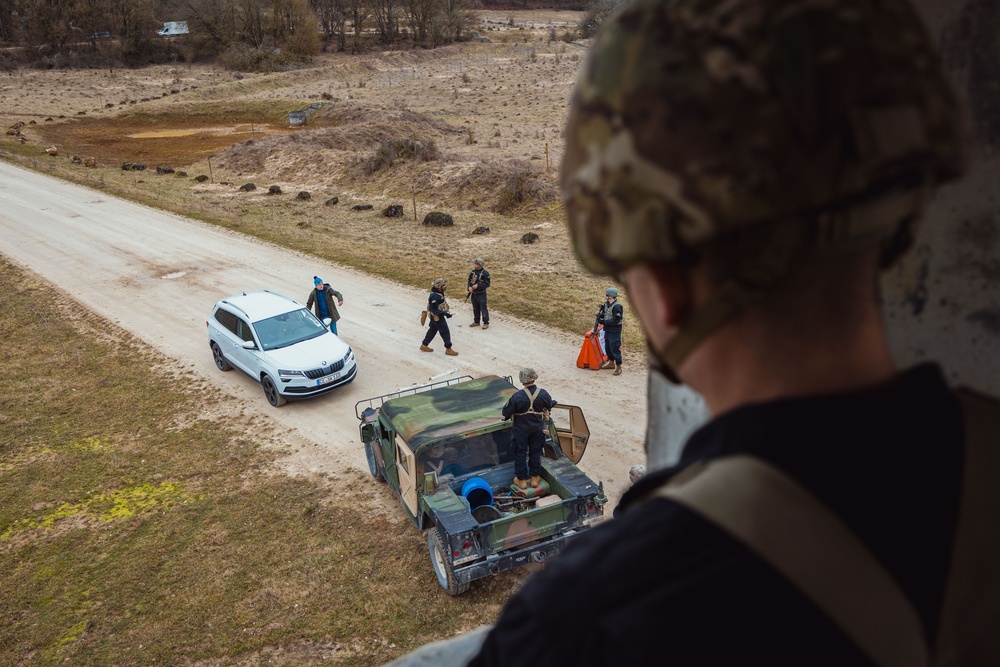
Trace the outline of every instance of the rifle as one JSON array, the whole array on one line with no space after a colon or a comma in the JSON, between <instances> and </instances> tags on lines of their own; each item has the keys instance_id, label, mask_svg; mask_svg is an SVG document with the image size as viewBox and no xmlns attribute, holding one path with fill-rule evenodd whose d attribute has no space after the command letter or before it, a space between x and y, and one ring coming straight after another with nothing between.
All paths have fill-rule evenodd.
<instances>
[{"instance_id":1,"label":"rifle","mask_svg":"<svg viewBox=\"0 0 1000 667\"><path fill-rule=\"evenodd\" d=\"M474 287L478 284L479 280L479 276L482 275L473 271L470 275L471 278L474 274L475 278L468 287ZM465 303L468 303L470 297L471 297L472 292L467 290L467 294L465 299Z\"/></svg>"},{"instance_id":2,"label":"rifle","mask_svg":"<svg viewBox=\"0 0 1000 667\"><path fill-rule=\"evenodd\" d=\"M496 505L498 509L511 509L518 506L529 505L537 501L540 497L534 497L530 498L517 498L511 499L501 498L497 498Z\"/></svg>"}]
</instances>

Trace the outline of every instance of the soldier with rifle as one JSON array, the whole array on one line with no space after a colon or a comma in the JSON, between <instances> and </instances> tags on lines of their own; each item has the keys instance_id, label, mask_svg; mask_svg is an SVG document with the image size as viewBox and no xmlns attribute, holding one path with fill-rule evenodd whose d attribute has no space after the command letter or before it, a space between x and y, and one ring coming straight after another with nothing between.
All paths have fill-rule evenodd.
<instances>
[{"instance_id":1,"label":"soldier with rifle","mask_svg":"<svg viewBox=\"0 0 1000 667\"><path fill-rule=\"evenodd\" d=\"M487 290L491 284L490 274L484 267L486 262L481 258L475 258L473 268L468 277L466 303L471 297L474 320L469 327L479 327L481 322L484 330L489 328L489 316Z\"/></svg>"}]
</instances>

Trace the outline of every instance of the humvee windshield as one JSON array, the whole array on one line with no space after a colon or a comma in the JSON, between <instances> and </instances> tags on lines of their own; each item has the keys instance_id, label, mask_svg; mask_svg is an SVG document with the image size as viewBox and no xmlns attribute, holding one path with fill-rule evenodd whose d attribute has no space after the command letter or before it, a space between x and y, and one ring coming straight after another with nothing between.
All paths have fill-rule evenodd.
<instances>
[{"instance_id":1,"label":"humvee windshield","mask_svg":"<svg viewBox=\"0 0 1000 667\"><path fill-rule=\"evenodd\" d=\"M421 451L418 461L422 466L423 473L436 472L439 476L449 474L460 476L499 465L512 462L513 458L511 443L511 428L496 431L442 444L435 444Z\"/></svg>"}]
</instances>

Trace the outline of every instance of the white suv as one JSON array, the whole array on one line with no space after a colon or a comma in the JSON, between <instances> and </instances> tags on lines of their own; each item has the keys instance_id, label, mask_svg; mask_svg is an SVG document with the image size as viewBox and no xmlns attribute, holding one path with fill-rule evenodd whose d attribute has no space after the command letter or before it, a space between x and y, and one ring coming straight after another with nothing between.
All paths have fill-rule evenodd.
<instances>
[{"instance_id":1,"label":"white suv","mask_svg":"<svg viewBox=\"0 0 1000 667\"><path fill-rule=\"evenodd\" d=\"M235 366L260 383L269 403L276 407L283 405L288 398L304 398L318 395L350 382L356 377L357 364L351 347L334 334L303 305L288 298L266 290L240 294L221 300L215 306L207 323L209 343L217 367L224 372Z\"/></svg>"}]
</instances>

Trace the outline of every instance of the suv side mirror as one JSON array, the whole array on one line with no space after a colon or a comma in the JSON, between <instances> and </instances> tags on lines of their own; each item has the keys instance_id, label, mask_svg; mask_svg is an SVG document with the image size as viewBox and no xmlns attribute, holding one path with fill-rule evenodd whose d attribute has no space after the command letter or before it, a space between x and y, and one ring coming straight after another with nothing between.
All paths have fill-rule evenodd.
<instances>
[{"instance_id":1,"label":"suv side mirror","mask_svg":"<svg viewBox=\"0 0 1000 667\"><path fill-rule=\"evenodd\" d=\"M248 350L252 350L256 349L256 345L254 341L244 341L242 344L242 348Z\"/></svg>"}]
</instances>

